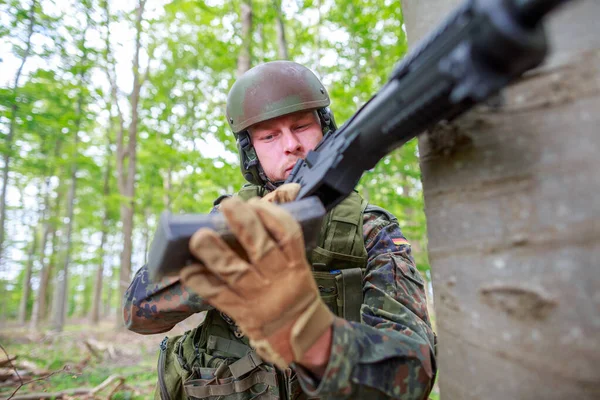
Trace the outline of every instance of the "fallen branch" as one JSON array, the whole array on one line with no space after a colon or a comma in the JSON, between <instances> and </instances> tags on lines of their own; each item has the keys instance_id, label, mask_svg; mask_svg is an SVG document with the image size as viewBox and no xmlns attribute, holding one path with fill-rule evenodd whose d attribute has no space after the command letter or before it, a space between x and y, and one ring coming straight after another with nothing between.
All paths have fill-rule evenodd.
<instances>
[{"instance_id":1,"label":"fallen branch","mask_svg":"<svg viewBox=\"0 0 600 400\"><path fill-rule=\"evenodd\" d=\"M20 388L29 383L37 381L46 379L51 376L55 374L69 370L69 366L65 366L62 370L56 371L42 377L34 379L24 382L21 376L13 363L12 364L11 358L5 349L0 343L0 347L6 356L6 358L10 366L14 371L19 381L19 385L7 399L8 400L15 398L14 396Z\"/></svg>"},{"instance_id":2,"label":"fallen branch","mask_svg":"<svg viewBox=\"0 0 600 400\"><path fill-rule=\"evenodd\" d=\"M69 371L70 367L67 365L60 370L56 371L42 377L30 380L23 382L22 378L18 375L18 373L15 368L15 371L17 374L20 381L20 384L6 400L16 399L20 397L14 397L14 396L20 388L24 386L33 382L38 381L44 380L56 374Z\"/></svg>"},{"instance_id":3,"label":"fallen branch","mask_svg":"<svg viewBox=\"0 0 600 400\"><path fill-rule=\"evenodd\" d=\"M103 355L99 354L99 352L107 352L110 359L114 359L117 357L117 353L113 345L100 342L93 339L89 339L84 342L85 346L89 349L91 353L95 355L97 358L102 359Z\"/></svg>"},{"instance_id":4,"label":"fallen branch","mask_svg":"<svg viewBox=\"0 0 600 400\"><path fill-rule=\"evenodd\" d=\"M71 389L58 392L54 393L49 393L45 392L35 393L26 394L13 397L10 397L6 400L30 400L53 399L61 399L66 396L85 395L89 393L90 389L88 388L78 388L76 389Z\"/></svg>"},{"instance_id":5,"label":"fallen branch","mask_svg":"<svg viewBox=\"0 0 600 400\"><path fill-rule=\"evenodd\" d=\"M8 366L6 365L11 366L12 362L16 360L17 358L17 356L13 356L12 358L6 358L8 359L2 360L0 360L0 368L1 368ZM8 357L8 353L7 356Z\"/></svg>"},{"instance_id":6,"label":"fallen branch","mask_svg":"<svg viewBox=\"0 0 600 400\"><path fill-rule=\"evenodd\" d=\"M103 382L102 383L91 390L89 393L93 395L107 387L114 381L117 380L119 381L119 385L117 386L121 386L125 380L124 377L117 375L111 375Z\"/></svg>"},{"instance_id":7,"label":"fallen branch","mask_svg":"<svg viewBox=\"0 0 600 400\"><path fill-rule=\"evenodd\" d=\"M26 360L22 360L14 364L16 367L26 371L33 375L39 376L41 375L45 375L49 373L49 371L39 369L36 364L30 361Z\"/></svg>"},{"instance_id":8,"label":"fallen branch","mask_svg":"<svg viewBox=\"0 0 600 400\"><path fill-rule=\"evenodd\" d=\"M83 342L85 343L84 344L91 354L98 360L102 360L102 356L94 346L87 340Z\"/></svg>"},{"instance_id":9,"label":"fallen branch","mask_svg":"<svg viewBox=\"0 0 600 400\"><path fill-rule=\"evenodd\" d=\"M114 397L113 397L121 388L126 389L127 387L127 385L125 385L125 381L123 380L121 380L119 384L112 389L112 390L107 397L107 399L112 400L113 400Z\"/></svg>"},{"instance_id":10,"label":"fallen branch","mask_svg":"<svg viewBox=\"0 0 600 400\"><path fill-rule=\"evenodd\" d=\"M93 388L79 388L69 389L58 392L51 393L47 392L25 394L20 396L10 397L6 400L26 400L57 399L61 399L66 396L83 395L93 396L107 387L115 381L119 382L115 389L110 393L109 398L113 395L116 390L124 384L125 378L118 375L110 375L105 381Z\"/></svg>"},{"instance_id":11,"label":"fallen branch","mask_svg":"<svg viewBox=\"0 0 600 400\"><path fill-rule=\"evenodd\" d=\"M19 373L13 364L11 358L8 353L2 345L0 343L0 347L6 356L6 359L11 368L15 371L15 373L19 381L20 385L12 394L11 397L16 393L23 384L23 380L19 374Z\"/></svg>"}]
</instances>

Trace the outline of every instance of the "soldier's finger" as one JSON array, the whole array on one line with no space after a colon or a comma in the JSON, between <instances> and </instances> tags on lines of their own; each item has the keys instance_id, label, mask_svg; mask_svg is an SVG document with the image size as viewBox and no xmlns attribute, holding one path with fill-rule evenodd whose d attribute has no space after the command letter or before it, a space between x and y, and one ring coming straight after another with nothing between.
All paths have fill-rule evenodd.
<instances>
[{"instance_id":1,"label":"soldier's finger","mask_svg":"<svg viewBox=\"0 0 600 400\"><path fill-rule=\"evenodd\" d=\"M205 228L201 228L192 237L189 244L191 253L213 274L220 280L224 282L229 288L244 298L264 286L265 282L264 278L257 272L255 268L240 257L227 245L215 231Z\"/></svg>"},{"instance_id":2,"label":"soldier's finger","mask_svg":"<svg viewBox=\"0 0 600 400\"><path fill-rule=\"evenodd\" d=\"M296 260L300 257L305 257L305 245L300 225L289 212L276 205L251 199L248 203L254 210L269 233L277 242L279 249L284 253L285 257L288 261Z\"/></svg>"},{"instance_id":3,"label":"soldier's finger","mask_svg":"<svg viewBox=\"0 0 600 400\"><path fill-rule=\"evenodd\" d=\"M180 272L180 277L181 281L185 286L204 299L208 299L227 289L227 284L214 274L203 265L198 263L196 263L184 267Z\"/></svg>"},{"instance_id":4,"label":"soldier's finger","mask_svg":"<svg viewBox=\"0 0 600 400\"><path fill-rule=\"evenodd\" d=\"M290 202L295 200L301 188L300 184L296 183L288 183L279 187L274 191L269 193L260 200L264 201L279 204Z\"/></svg>"},{"instance_id":5,"label":"soldier's finger","mask_svg":"<svg viewBox=\"0 0 600 400\"><path fill-rule=\"evenodd\" d=\"M232 198L222 203L221 210L227 221L229 228L236 237L246 252L251 263L256 265L276 262L276 258L281 258L280 252L275 242L263 225L260 219L254 210L248 203L236 198ZM257 198L251 201L260 201Z\"/></svg>"}]
</instances>

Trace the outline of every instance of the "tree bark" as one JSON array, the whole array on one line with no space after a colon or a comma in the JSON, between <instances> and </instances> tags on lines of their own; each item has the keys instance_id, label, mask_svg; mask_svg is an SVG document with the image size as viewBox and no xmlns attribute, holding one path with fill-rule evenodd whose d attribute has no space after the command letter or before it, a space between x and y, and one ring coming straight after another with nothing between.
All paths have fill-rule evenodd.
<instances>
[{"instance_id":1,"label":"tree bark","mask_svg":"<svg viewBox=\"0 0 600 400\"><path fill-rule=\"evenodd\" d=\"M144 247L144 265L148 263L148 253L152 238L152 233L151 228L149 223L152 213L151 207L146 207L144 211L144 221L145 221L143 233Z\"/></svg>"},{"instance_id":2,"label":"tree bark","mask_svg":"<svg viewBox=\"0 0 600 400\"><path fill-rule=\"evenodd\" d=\"M171 206L171 195L172 187L173 169L173 165L171 162L167 171L165 175L167 175L163 179L163 190L164 192L163 197L163 201L165 209L169 210Z\"/></svg>"},{"instance_id":3,"label":"tree bark","mask_svg":"<svg viewBox=\"0 0 600 400\"><path fill-rule=\"evenodd\" d=\"M315 55L316 59L315 64L315 69L317 76L322 77L321 68L321 35L322 17L322 13L321 8L322 4L321 0L316 0L317 17L317 21L315 37Z\"/></svg>"},{"instance_id":4,"label":"tree bark","mask_svg":"<svg viewBox=\"0 0 600 400\"><path fill-rule=\"evenodd\" d=\"M104 270L105 248L108 234L109 212L109 205L107 204L107 200L110 193L111 161L112 156L111 149L111 142L109 133L107 131L107 142L105 150L106 152L106 167L104 175L103 190L104 200L104 209L101 234L101 241L98 249L99 263L96 272L96 277L94 284L92 307L90 315L91 324L97 325L100 319L100 315L102 298L102 291L104 275Z\"/></svg>"},{"instance_id":5,"label":"tree bark","mask_svg":"<svg viewBox=\"0 0 600 400\"><path fill-rule=\"evenodd\" d=\"M52 167L49 167L46 176L43 203L43 210L41 213L42 228L41 241L39 249L39 259L41 267L39 273L39 285L37 293L34 297L34 301L30 323L30 327L32 330L38 327L41 315L45 315L46 297L48 286L48 273L49 271L48 264L45 260L45 251L49 235L53 227L50 221L50 215L53 215L50 210L51 204L50 196L51 188L51 182L50 177L52 173ZM61 140L55 143L54 159L56 159L61 146Z\"/></svg>"},{"instance_id":6,"label":"tree bark","mask_svg":"<svg viewBox=\"0 0 600 400\"><path fill-rule=\"evenodd\" d=\"M289 59L285 29L284 19L282 11L281 0L273 0L273 5L275 9L277 14L276 21L276 27L278 47L278 55L279 59L285 60Z\"/></svg>"},{"instance_id":7,"label":"tree bark","mask_svg":"<svg viewBox=\"0 0 600 400\"><path fill-rule=\"evenodd\" d=\"M551 18L548 28L554 53L545 65L505 91L505 104L499 111L480 107L448 126L438 127L420 139L421 168L429 236L429 256L432 266L439 346L440 390L443 399L597 399L600 395L600 273L600 201L596 198L600 192L600 135L600 26L597 22L600 2L585 1L571 4ZM408 38L413 45L459 1L453 0L403 0Z\"/></svg>"},{"instance_id":8,"label":"tree bark","mask_svg":"<svg viewBox=\"0 0 600 400\"><path fill-rule=\"evenodd\" d=\"M106 300L104 304L103 314L104 318L106 318L110 317L113 292L113 284L114 278L116 274L113 267L113 270L110 279L109 278L108 283L106 291Z\"/></svg>"},{"instance_id":9,"label":"tree bark","mask_svg":"<svg viewBox=\"0 0 600 400\"><path fill-rule=\"evenodd\" d=\"M133 225L134 207L137 139L139 108L139 97L143 80L140 71L140 56L143 13L146 1L140 0L136 10L136 30L135 53L133 61L133 73L134 79L132 92L130 96L131 112L131 119L128 132L128 140L126 153L117 154L119 185L120 192L127 200L121 204L120 213L123 230L123 248L120 259L121 266L119 283L120 309L122 309L124 296L131 279L131 260L133 245ZM123 322L121 316L117 312L117 326L122 326ZM128 160L126 173L122 162L126 154ZM122 141L117 145L123 150L124 146Z\"/></svg>"},{"instance_id":10,"label":"tree bark","mask_svg":"<svg viewBox=\"0 0 600 400\"><path fill-rule=\"evenodd\" d=\"M33 226L32 229L32 242L31 242L27 257L27 263L23 279L22 296L20 302L18 317L18 322L23 325L26 323L27 317L27 307L31 293L31 280L33 268L33 262L38 242L38 230L37 226Z\"/></svg>"},{"instance_id":11,"label":"tree bark","mask_svg":"<svg viewBox=\"0 0 600 400\"><path fill-rule=\"evenodd\" d=\"M237 67L237 76L240 76L251 68L252 62L252 27L253 17L251 0L243 0L241 4L241 11L240 15L241 23L241 33L242 45L238 56Z\"/></svg>"},{"instance_id":12,"label":"tree bark","mask_svg":"<svg viewBox=\"0 0 600 400\"><path fill-rule=\"evenodd\" d=\"M80 92L77 105L73 151L72 157L70 183L67 201L67 222L65 238L63 242L64 254L62 270L58 271L56 277L54 311L52 323L52 329L58 332L63 331L67 310L68 278L68 274L71 252L71 240L73 225L77 176L77 160L78 154L79 132L83 115L83 93Z\"/></svg>"},{"instance_id":13,"label":"tree bark","mask_svg":"<svg viewBox=\"0 0 600 400\"><path fill-rule=\"evenodd\" d=\"M50 179L46 179L45 209L51 212L44 212L44 225L40 250L40 260L41 268L39 273L40 283L33 309L30 327L34 329L38 327L41 320L47 317L47 309L50 280L53 265L52 260L56 242L55 237L56 229L56 225L51 219L50 214L56 218L59 216L60 204L62 200L62 191L58 189L55 201L53 206L50 200ZM52 247L50 255L46 261L46 247L49 237ZM55 157L61 149L61 142L58 142L55 147ZM51 211L50 207L54 208Z\"/></svg>"},{"instance_id":14,"label":"tree bark","mask_svg":"<svg viewBox=\"0 0 600 400\"><path fill-rule=\"evenodd\" d=\"M16 73L12 91L13 99L13 103L11 107L9 127L9 131L5 139L6 152L3 157L2 184L2 191L0 195L0 266L3 266L4 239L5 231L6 207L6 197L8 189L8 184L12 146L15 134L15 127L18 108L16 102L19 83L24 66L31 52L31 40L35 24L35 19L34 17L37 0L32 0L28 15L29 21L26 43L26 48L19 67Z\"/></svg>"}]
</instances>

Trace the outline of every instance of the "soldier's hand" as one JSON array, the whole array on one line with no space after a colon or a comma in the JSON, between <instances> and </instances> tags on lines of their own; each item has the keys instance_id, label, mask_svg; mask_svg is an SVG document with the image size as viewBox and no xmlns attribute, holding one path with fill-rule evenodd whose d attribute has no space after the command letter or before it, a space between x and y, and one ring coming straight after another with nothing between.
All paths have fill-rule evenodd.
<instances>
[{"instance_id":1,"label":"soldier's hand","mask_svg":"<svg viewBox=\"0 0 600 400\"><path fill-rule=\"evenodd\" d=\"M288 183L282 185L275 190L271 192L264 196L261 200L266 201L272 203L281 204L290 202L295 200L301 188L300 184L296 183Z\"/></svg>"},{"instance_id":2,"label":"soldier's hand","mask_svg":"<svg viewBox=\"0 0 600 400\"><path fill-rule=\"evenodd\" d=\"M260 356L282 368L286 368L292 361L300 361L305 353L332 324L334 316L322 301L305 256L305 246L300 226L289 213L276 205L256 198L245 202L238 198L231 198L222 202L221 209L231 230L248 255L248 260L243 259L228 247L215 231L208 229L201 229L194 234L190 242L191 253L203 263L185 267L179 274L183 283L218 309L233 318Z\"/></svg>"}]
</instances>

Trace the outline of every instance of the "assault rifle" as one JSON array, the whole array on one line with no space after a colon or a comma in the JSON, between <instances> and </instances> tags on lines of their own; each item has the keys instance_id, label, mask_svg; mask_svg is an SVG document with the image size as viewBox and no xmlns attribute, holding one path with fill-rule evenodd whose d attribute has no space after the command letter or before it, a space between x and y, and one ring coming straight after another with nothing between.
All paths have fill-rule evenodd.
<instances>
[{"instance_id":1,"label":"assault rifle","mask_svg":"<svg viewBox=\"0 0 600 400\"><path fill-rule=\"evenodd\" d=\"M307 248L314 246L322 217L351 193L364 172L374 167L379 160L411 139L443 120L451 120L494 95L528 71L541 64L548 52L547 40L542 20L551 11L569 0L468 0L452 12L443 23L430 34L396 66L386 84L338 130L328 136L303 160L299 160L291 172L286 182L300 183L301 188L297 201L282 206L292 213L302 225ZM222 215L174 215L163 213L150 250L148 268L152 279L177 273L191 258L188 248L189 237L200 227L209 227L219 232L228 244L239 251L239 245L228 231Z\"/></svg>"}]
</instances>

